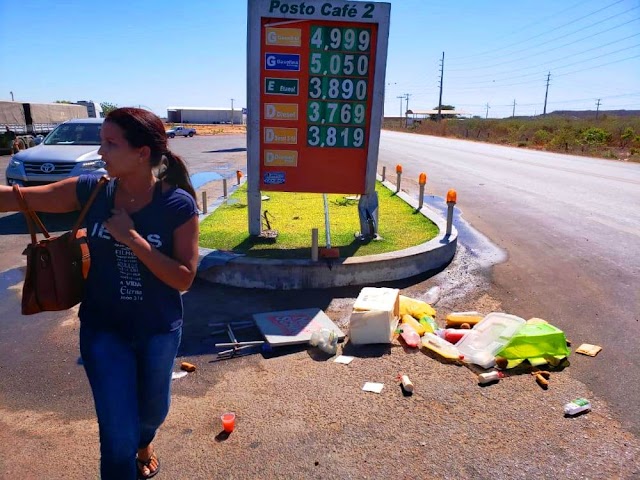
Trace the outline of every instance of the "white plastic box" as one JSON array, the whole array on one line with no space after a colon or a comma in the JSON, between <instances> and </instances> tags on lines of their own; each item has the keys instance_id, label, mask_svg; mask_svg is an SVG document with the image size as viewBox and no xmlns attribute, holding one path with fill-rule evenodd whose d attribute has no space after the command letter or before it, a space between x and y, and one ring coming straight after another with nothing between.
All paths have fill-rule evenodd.
<instances>
[{"instance_id":1,"label":"white plastic box","mask_svg":"<svg viewBox=\"0 0 640 480\"><path fill-rule=\"evenodd\" d=\"M349 340L354 344L367 344L390 343L397 326L399 317L399 289L366 287L361 290L354 304L349 325Z\"/></svg>"},{"instance_id":2,"label":"white plastic box","mask_svg":"<svg viewBox=\"0 0 640 480\"><path fill-rule=\"evenodd\" d=\"M472 330L455 345L464 357L464 362L476 364L484 368L489 368L495 366L495 355L527 321L517 316L504 313L492 312L486 316L471 329Z\"/></svg>"}]
</instances>

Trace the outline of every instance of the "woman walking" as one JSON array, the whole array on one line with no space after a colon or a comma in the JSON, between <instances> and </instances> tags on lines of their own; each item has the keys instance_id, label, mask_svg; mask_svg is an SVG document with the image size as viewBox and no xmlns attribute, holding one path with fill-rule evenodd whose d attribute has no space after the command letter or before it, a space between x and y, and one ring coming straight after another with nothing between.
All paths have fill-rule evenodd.
<instances>
[{"instance_id":1,"label":"woman walking","mask_svg":"<svg viewBox=\"0 0 640 480\"><path fill-rule=\"evenodd\" d=\"M184 162L168 149L164 125L158 117L144 109L120 108L109 113L101 129L101 155L110 179L98 194L85 219L91 258L91 266L85 286L85 295L80 307L80 352L93 394L100 435L101 462L100 471L103 480L122 480L152 477L158 473L160 465L152 442L169 409L171 374L181 337L183 310L180 292L189 289L195 276L198 253L198 213L195 194ZM83 175L48 185L23 188L23 194L31 209L42 212L60 213L81 210L99 179L93 175ZM18 203L10 187L0 186L0 211L18 211Z\"/></svg>"}]
</instances>

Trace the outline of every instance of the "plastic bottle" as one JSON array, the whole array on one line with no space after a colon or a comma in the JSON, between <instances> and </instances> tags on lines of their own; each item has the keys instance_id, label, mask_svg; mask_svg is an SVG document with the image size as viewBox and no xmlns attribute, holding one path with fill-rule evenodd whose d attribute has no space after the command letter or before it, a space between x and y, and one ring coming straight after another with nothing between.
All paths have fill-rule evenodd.
<instances>
[{"instance_id":1,"label":"plastic bottle","mask_svg":"<svg viewBox=\"0 0 640 480\"><path fill-rule=\"evenodd\" d=\"M401 335L407 345L411 347L417 347L420 343L420 336L410 324L406 323L402 323L400 327L401 331Z\"/></svg>"},{"instance_id":2,"label":"plastic bottle","mask_svg":"<svg viewBox=\"0 0 640 480\"><path fill-rule=\"evenodd\" d=\"M459 341L466 335L471 331L469 330L456 329L450 328L440 329L435 332L440 338L442 338L455 345Z\"/></svg>"},{"instance_id":3,"label":"plastic bottle","mask_svg":"<svg viewBox=\"0 0 640 480\"><path fill-rule=\"evenodd\" d=\"M425 332L433 333L439 330L440 328L433 317L428 315L423 315L420 319L419 323L425 328Z\"/></svg>"},{"instance_id":4,"label":"plastic bottle","mask_svg":"<svg viewBox=\"0 0 640 480\"><path fill-rule=\"evenodd\" d=\"M338 336L333 330L322 328L322 329L314 331L311 336L309 343L313 346L317 346L321 350L329 354L334 354L337 352L337 348Z\"/></svg>"},{"instance_id":5,"label":"plastic bottle","mask_svg":"<svg viewBox=\"0 0 640 480\"><path fill-rule=\"evenodd\" d=\"M402 325L408 324L417 332L420 337L427 331L425 327L422 322L418 322L415 318L410 315L402 315Z\"/></svg>"},{"instance_id":6,"label":"plastic bottle","mask_svg":"<svg viewBox=\"0 0 640 480\"><path fill-rule=\"evenodd\" d=\"M495 370L493 371L479 374L478 377L478 383L481 384L485 384L498 380L505 377L505 373Z\"/></svg>"},{"instance_id":7,"label":"plastic bottle","mask_svg":"<svg viewBox=\"0 0 640 480\"><path fill-rule=\"evenodd\" d=\"M423 299L428 304L432 305L436 304L439 299L441 290L439 286L434 286L429 289L426 293Z\"/></svg>"},{"instance_id":8,"label":"plastic bottle","mask_svg":"<svg viewBox=\"0 0 640 480\"><path fill-rule=\"evenodd\" d=\"M583 398L578 398L564 405L564 411L565 415L576 415L582 412L587 411L591 409L591 404L587 399Z\"/></svg>"}]
</instances>

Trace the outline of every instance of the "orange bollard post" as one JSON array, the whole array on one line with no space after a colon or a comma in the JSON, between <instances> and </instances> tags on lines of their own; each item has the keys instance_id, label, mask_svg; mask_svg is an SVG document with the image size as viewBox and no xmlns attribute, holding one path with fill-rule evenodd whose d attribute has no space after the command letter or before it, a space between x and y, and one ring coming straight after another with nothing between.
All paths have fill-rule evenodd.
<instances>
[{"instance_id":1,"label":"orange bollard post","mask_svg":"<svg viewBox=\"0 0 640 480\"><path fill-rule=\"evenodd\" d=\"M420 173L419 178L419 201L418 210L420 210L421 209L423 205L425 188L427 180L427 176L426 173Z\"/></svg>"},{"instance_id":2,"label":"orange bollard post","mask_svg":"<svg viewBox=\"0 0 640 480\"><path fill-rule=\"evenodd\" d=\"M397 179L396 189L396 193L398 193L400 191L401 185L402 167L399 163L396 167Z\"/></svg>"},{"instance_id":3,"label":"orange bollard post","mask_svg":"<svg viewBox=\"0 0 640 480\"><path fill-rule=\"evenodd\" d=\"M457 201L457 194L454 189L450 189L447 193L446 200L448 208L447 215L447 219L446 234L447 236L451 234L453 214L454 207Z\"/></svg>"}]
</instances>

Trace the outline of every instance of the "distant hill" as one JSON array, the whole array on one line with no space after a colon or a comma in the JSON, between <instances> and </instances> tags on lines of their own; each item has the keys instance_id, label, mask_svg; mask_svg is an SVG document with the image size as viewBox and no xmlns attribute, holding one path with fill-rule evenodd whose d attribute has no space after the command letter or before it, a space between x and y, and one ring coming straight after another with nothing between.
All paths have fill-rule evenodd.
<instances>
[{"instance_id":1,"label":"distant hill","mask_svg":"<svg viewBox=\"0 0 640 480\"><path fill-rule=\"evenodd\" d=\"M570 111L557 110L559 111L554 111L548 114L548 116L556 116L570 118L595 118L596 114L596 110ZM600 110L597 116L608 115L606 116L627 117L640 117L640 110Z\"/></svg>"}]
</instances>

